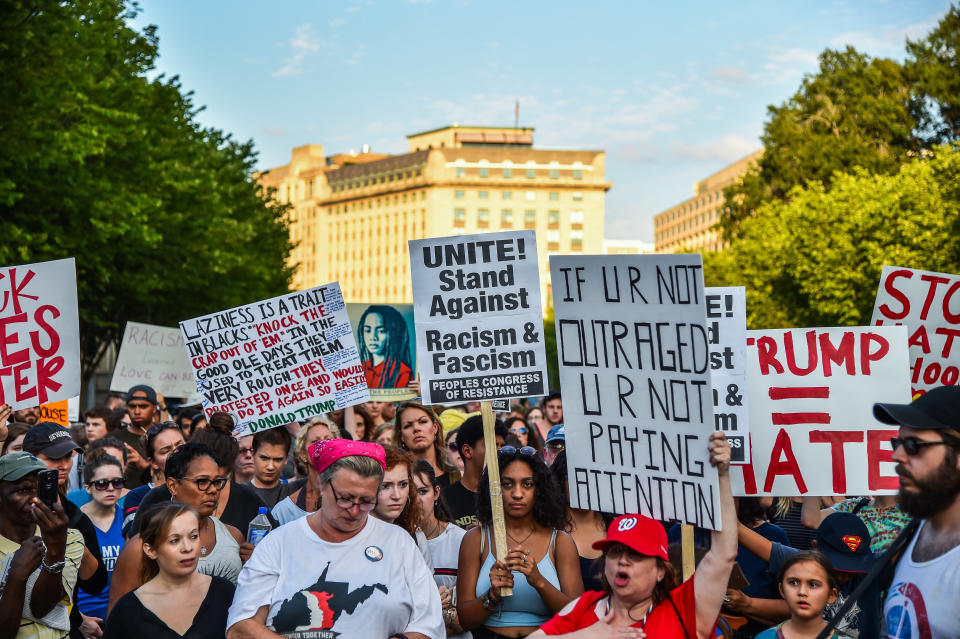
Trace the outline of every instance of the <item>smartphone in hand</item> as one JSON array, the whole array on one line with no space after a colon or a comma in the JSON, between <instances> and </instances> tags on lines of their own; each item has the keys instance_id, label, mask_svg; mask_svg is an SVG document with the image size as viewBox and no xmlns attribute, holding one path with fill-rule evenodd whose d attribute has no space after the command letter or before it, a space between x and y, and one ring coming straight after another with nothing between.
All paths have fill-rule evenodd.
<instances>
[{"instance_id":1,"label":"smartphone in hand","mask_svg":"<svg viewBox=\"0 0 960 639\"><path fill-rule=\"evenodd\" d=\"M59 471L55 469L47 469L38 472L38 486L37 495L40 500L44 502L47 506L52 508L59 498L58 491Z\"/></svg>"}]
</instances>

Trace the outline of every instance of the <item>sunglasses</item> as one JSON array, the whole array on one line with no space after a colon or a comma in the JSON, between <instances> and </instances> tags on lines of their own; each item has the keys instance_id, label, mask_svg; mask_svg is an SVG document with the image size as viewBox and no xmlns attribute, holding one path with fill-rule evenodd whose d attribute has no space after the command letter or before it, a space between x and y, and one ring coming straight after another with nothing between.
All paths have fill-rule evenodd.
<instances>
[{"instance_id":1,"label":"sunglasses","mask_svg":"<svg viewBox=\"0 0 960 639\"><path fill-rule=\"evenodd\" d=\"M507 445L500 448L498 452L508 455L513 455L518 454L531 457L536 455L537 452L535 448L530 446L524 446L518 449L513 446Z\"/></svg>"},{"instance_id":2,"label":"sunglasses","mask_svg":"<svg viewBox=\"0 0 960 639\"><path fill-rule=\"evenodd\" d=\"M452 442L448 444L448 449L452 452L458 452L458 447L456 443Z\"/></svg>"},{"instance_id":3,"label":"sunglasses","mask_svg":"<svg viewBox=\"0 0 960 639\"><path fill-rule=\"evenodd\" d=\"M903 446L904 451L910 456L914 456L918 455L923 447L938 445L944 445L947 443L943 440L933 441L927 441L921 440L915 437L911 437L899 438L895 437L890 439L891 446L895 452L898 447Z\"/></svg>"},{"instance_id":4,"label":"sunglasses","mask_svg":"<svg viewBox=\"0 0 960 639\"><path fill-rule=\"evenodd\" d=\"M114 479L101 479L92 481L86 485L91 486L100 491L104 491L111 487L114 489L122 489L124 486L124 478L118 478Z\"/></svg>"},{"instance_id":5,"label":"sunglasses","mask_svg":"<svg viewBox=\"0 0 960 639\"><path fill-rule=\"evenodd\" d=\"M527 434L529 430L525 427L514 427L516 428L511 428L511 431L516 434L522 434L520 435Z\"/></svg>"}]
</instances>

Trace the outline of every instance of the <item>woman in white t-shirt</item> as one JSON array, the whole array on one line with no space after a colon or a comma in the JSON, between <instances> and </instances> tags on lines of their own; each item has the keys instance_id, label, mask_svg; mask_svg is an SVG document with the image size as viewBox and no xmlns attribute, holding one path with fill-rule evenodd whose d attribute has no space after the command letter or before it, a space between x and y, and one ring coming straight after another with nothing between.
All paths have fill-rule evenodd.
<instances>
[{"instance_id":1,"label":"woman in white t-shirt","mask_svg":"<svg viewBox=\"0 0 960 639\"><path fill-rule=\"evenodd\" d=\"M407 531L369 516L377 504L384 468L384 448L374 443L335 439L315 442L310 448L310 462L317 472L321 497L319 510L270 532L258 545L241 572L227 623L229 639L260 636L267 630L286 637L405 637L409 639L441 639L444 635L441 604L431 572L422 561L411 560L419 551Z\"/></svg>"},{"instance_id":2,"label":"woman in white t-shirt","mask_svg":"<svg viewBox=\"0 0 960 639\"><path fill-rule=\"evenodd\" d=\"M459 624L455 596L458 571L460 544L467 531L451 523L451 517L441 498L441 490L433 468L429 463L423 460L418 460L413 475L415 492L421 507L421 528L426 536L434 571L434 579L440 591L443 608L443 616L448 639L472 639L472 634L463 630Z\"/></svg>"},{"instance_id":3,"label":"woman in white t-shirt","mask_svg":"<svg viewBox=\"0 0 960 639\"><path fill-rule=\"evenodd\" d=\"M383 446L385 453L385 469L376 507L371 514L378 519L399 526L408 532L418 547L428 568L433 571L433 564L425 533L421 529L422 510L414 490L413 470L416 464L416 460L411 453L390 445Z\"/></svg>"}]
</instances>

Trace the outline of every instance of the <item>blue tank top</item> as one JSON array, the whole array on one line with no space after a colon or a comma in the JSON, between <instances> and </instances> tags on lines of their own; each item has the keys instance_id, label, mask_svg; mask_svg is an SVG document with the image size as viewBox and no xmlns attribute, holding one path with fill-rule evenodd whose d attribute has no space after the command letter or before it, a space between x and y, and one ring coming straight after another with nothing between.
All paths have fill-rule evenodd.
<instances>
[{"instance_id":1,"label":"blue tank top","mask_svg":"<svg viewBox=\"0 0 960 639\"><path fill-rule=\"evenodd\" d=\"M514 580L513 595L504 598L501 606L489 615L484 624L491 627L539 627L555 616L542 599L536 589L531 586L522 573L512 571ZM558 574L551 557L557 532L553 530L546 554L537 564L538 570L547 581L559 590L560 586ZM488 550L478 576L476 590L478 596L487 591L491 586L489 574L495 560L488 543ZM486 534L487 540L491 538L490 534ZM483 532L488 533L486 527Z\"/></svg>"},{"instance_id":2,"label":"blue tank top","mask_svg":"<svg viewBox=\"0 0 960 639\"><path fill-rule=\"evenodd\" d=\"M78 588L77 601L77 606L84 615L106 619L107 606L112 575L118 555L124 543L124 538L122 534L123 512L118 502L116 506L114 518L110 528L105 532L94 525L101 552L102 560L107 571L107 584L101 593L97 595L91 595Z\"/></svg>"}]
</instances>

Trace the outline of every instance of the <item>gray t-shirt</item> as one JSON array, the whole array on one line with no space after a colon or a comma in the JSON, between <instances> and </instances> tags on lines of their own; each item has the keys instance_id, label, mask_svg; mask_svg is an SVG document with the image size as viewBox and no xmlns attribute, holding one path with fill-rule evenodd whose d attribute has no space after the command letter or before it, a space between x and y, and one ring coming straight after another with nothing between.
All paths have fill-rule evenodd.
<instances>
[{"instance_id":1,"label":"gray t-shirt","mask_svg":"<svg viewBox=\"0 0 960 639\"><path fill-rule=\"evenodd\" d=\"M243 484L254 490L266 506L271 509L281 500L289 495L297 489L292 483L282 481L272 488L260 488L254 485L252 480Z\"/></svg>"}]
</instances>

